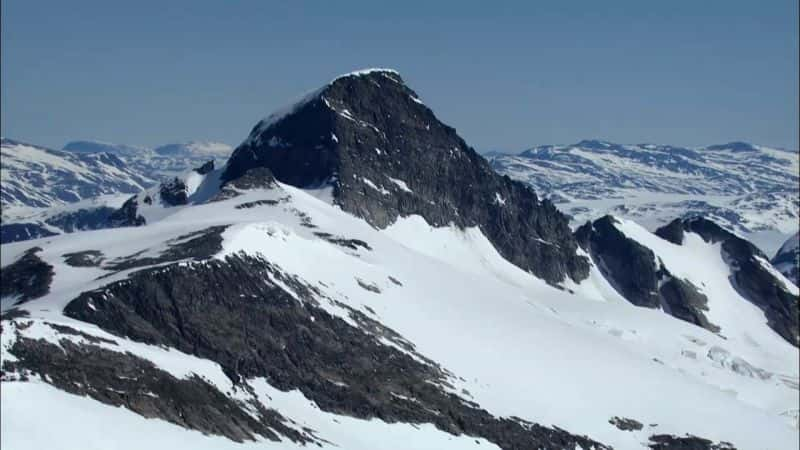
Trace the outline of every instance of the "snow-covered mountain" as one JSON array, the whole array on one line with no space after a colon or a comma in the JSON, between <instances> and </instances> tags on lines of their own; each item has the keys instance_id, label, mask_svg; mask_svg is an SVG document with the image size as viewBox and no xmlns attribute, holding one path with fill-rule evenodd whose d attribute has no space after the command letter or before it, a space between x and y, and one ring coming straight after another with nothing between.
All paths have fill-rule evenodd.
<instances>
[{"instance_id":1,"label":"snow-covered mountain","mask_svg":"<svg viewBox=\"0 0 800 450\"><path fill-rule=\"evenodd\" d=\"M623 145L593 140L565 146L544 146L532 148L517 155L492 155L488 157L496 171L529 184L538 192L556 202L559 208L573 218L573 224L578 225L606 214L633 219L653 230L677 217L690 217L701 215L713 218L728 229L753 237L771 255L787 236L797 231L800 206L800 186L798 152L776 149L737 142L694 149L654 144Z\"/></svg>"},{"instance_id":2,"label":"snow-covered mountain","mask_svg":"<svg viewBox=\"0 0 800 450\"><path fill-rule=\"evenodd\" d=\"M76 141L68 143L62 152L4 139L2 166L2 197L3 215L0 227L0 242L5 243L77 231L108 227L108 216L132 194L157 185L159 181L170 180L177 176L181 177L212 161L224 162L233 150L225 144L206 142L193 142L165 145L153 149L92 141Z\"/></svg>"},{"instance_id":3,"label":"snow-covered mountain","mask_svg":"<svg viewBox=\"0 0 800 450\"><path fill-rule=\"evenodd\" d=\"M2 375L2 448L175 448L518 449L793 449L798 442L797 290L753 246L708 221L676 221L654 235L630 220L610 217L572 233L563 215L524 184L501 177L449 127L441 123L394 71L379 69L345 74L257 125L224 166L201 168L129 197L110 215L116 228L80 232L2 245Z\"/></svg>"},{"instance_id":4,"label":"snow-covered mountain","mask_svg":"<svg viewBox=\"0 0 800 450\"><path fill-rule=\"evenodd\" d=\"M200 142L194 141L183 143L174 143L151 148L114 144L92 141L74 141L64 145L64 151L76 153L89 153L100 151L114 153L126 162L129 166L142 173L159 180L168 179L200 166L210 160L214 160L218 164L223 163L230 155L233 149L227 144L212 142Z\"/></svg>"},{"instance_id":5,"label":"snow-covered mountain","mask_svg":"<svg viewBox=\"0 0 800 450\"><path fill-rule=\"evenodd\" d=\"M77 154L53 150L3 138L0 142L2 183L0 190L4 215L21 207L46 207L76 202L107 194L134 193L154 184L154 180L143 173L131 167L122 159L114 154L101 152L97 153Z\"/></svg>"}]
</instances>

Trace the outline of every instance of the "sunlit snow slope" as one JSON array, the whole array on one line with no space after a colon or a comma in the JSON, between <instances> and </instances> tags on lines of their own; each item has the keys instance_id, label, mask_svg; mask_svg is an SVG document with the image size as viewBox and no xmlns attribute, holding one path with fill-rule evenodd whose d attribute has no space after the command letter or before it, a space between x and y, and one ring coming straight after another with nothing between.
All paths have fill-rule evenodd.
<instances>
[{"instance_id":1,"label":"sunlit snow slope","mask_svg":"<svg viewBox=\"0 0 800 450\"><path fill-rule=\"evenodd\" d=\"M176 448L292 448L302 446L274 424L276 443L260 435L239 445L219 432L205 435L178 420L144 419L161 415L135 401L120 404L112 391L83 394L83 382L55 376L44 363L41 375L24 367L34 364L35 356L25 351L26 339L42 339L69 350L130 352L180 381L199 375L217 391L257 417L259 406L277 411L287 427L324 448L491 448L493 439L435 427L435 421L419 423L342 415L328 404L318 405L303 394L318 392L310 387L286 391L279 388L286 380L260 376L232 381L219 363L190 348L177 349L149 344L61 314L65 307L90 319L104 310L103 299L117 288L111 286L152 266L173 267L177 271L195 271L233 255L259 256L274 268L262 281L290 294L298 304L313 304L358 329L386 327L378 342L426 364L437 364L446 375L434 387L487 410L494 417L514 418L563 429L618 448L644 448L653 434L694 435L716 441L727 441L741 449L792 449L797 445L798 351L773 333L752 309L724 291L724 268L713 261L695 270L679 253L687 250L699 261L706 246L694 241L684 250L675 248L630 222L622 222L624 232L653 247L672 269L691 277L715 295L710 314L722 325L724 337L663 314L615 299L594 275L569 293L550 286L503 260L478 229L431 228L420 217L406 217L382 232L299 189L277 184L275 188L251 190L221 201L168 208L144 227L91 231L2 246L3 273L31 247L42 247L37 256L53 270L49 292L8 311L15 298L3 298L2 448ZM190 233L224 225L218 250L207 259L172 252ZM358 379L329 379L343 402L358 389ZM608 422L615 415L643 423L642 430L623 431ZM424 401L422 389L417 400L407 390L393 398L411 407ZM79 264L65 256L95 249L90 262ZM97 292L80 312L72 301L86 291ZM750 374L738 369L745 364L759 370ZM301 295L302 286L313 287L310 296ZM123 394L135 399L156 393ZM430 417L449 413L434 409Z\"/></svg>"}]
</instances>

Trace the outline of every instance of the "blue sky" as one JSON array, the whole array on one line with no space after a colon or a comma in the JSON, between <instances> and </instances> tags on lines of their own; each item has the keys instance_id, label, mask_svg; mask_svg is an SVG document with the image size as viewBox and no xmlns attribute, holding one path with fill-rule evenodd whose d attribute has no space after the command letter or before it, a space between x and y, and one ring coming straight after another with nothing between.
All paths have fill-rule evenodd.
<instances>
[{"instance_id":1,"label":"blue sky","mask_svg":"<svg viewBox=\"0 0 800 450\"><path fill-rule=\"evenodd\" d=\"M71 139L91 139L147 146L193 139L239 144L260 117L339 74L366 67L395 67L443 121L453 126L477 149L519 150L538 144L575 142L588 137L627 143L653 142L692 146L739 140L797 149L798 143L798 4L797 0L738 1L606 1L445 2L161 1L68 1L6 0L2 1L2 136L58 148Z\"/></svg>"}]
</instances>

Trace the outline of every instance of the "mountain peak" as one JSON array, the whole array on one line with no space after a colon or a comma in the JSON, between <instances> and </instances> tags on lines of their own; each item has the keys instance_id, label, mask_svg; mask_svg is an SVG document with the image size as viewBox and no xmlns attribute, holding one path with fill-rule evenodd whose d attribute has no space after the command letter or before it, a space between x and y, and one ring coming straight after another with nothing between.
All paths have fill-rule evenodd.
<instances>
[{"instance_id":1,"label":"mountain peak","mask_svg":"<svg viewBox=\"0 0 800 450\"><path fill-rule=\"evenodd\" d=\"M344 78L367 76L382 76L390 78L396 81L402 82L402 79L398 71L390 68L365 68L340 75L333 79L330 84Z\"/></svg>"},{"instance_id":2,"label":"mountain peak","mask_svg":"<svg viewBox=\"0 0 800 450\"><path fill-rule=\"evenodd\" d=\"M299 187L324 186L330 189L334 204L378 228L388 227L401 217L420 215L432 226L478 227L508 260L556 285L567 277L575 280L585 278L588 273L588 262L575 254L576 247L567 220L549 201L540 201L533 191L522 184L496 174L485 160L460 137L453 128L443 124L394 71L378 69L356 72L340 77L258 123L249 136L232 154L222 176L222 182L233 181L255 167L268 167L278 181Z\"/></svg>"},{"instance_id":3,"label":"mountain peak","mask_svg":"<svg viewBox=\"0 0 800 450\"><path fill-rule=\"evenodd\" d=\"M336 109L331 103L331 99L338 98L342 104L369 95L369 91L382 88L381 79L391 80L395 89L402 88L408 91L412 101L422 104L416 94L405 85L400 75L396 70L383 68L370 68L355 71L338 76L319 88L309 92L288 104L276 110L257 124L243 144L259 144L267 131L287 117L294 114L305 107L324 106L352 119L351 109L345 108ZM348 94L343 96L342 92ZM267 139L273 137L268 135Z\"/></svg>"}]
</instances>

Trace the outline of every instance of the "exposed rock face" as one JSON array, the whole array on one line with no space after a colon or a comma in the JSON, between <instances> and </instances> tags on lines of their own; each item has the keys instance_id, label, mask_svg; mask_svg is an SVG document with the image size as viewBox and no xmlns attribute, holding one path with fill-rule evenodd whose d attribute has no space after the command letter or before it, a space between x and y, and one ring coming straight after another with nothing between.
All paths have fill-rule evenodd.
<instances>
[{"instance_id":1,"label":"exposed rock face","mask_svg":"<svg viewBox=\"0 0 800 450\"><path fill-rule=\"evenodd\" d=\"M256 167L247 170L238 177L223 182L219 191L210 201L219 201L235 197L239 195L240 191L256 189L272 189L277 187L276 179L269 169L265 167ZM252 204L250 205L242 206L242 208L257 206Z\"/></svg>"},{"instance_id":2,"label":"exposed rock face","mask_svg":"<svg viewBox=\"0 0 800 450\"><path fill-rule=\"evenodd\" d=\"M783 274L796 285L800 287L800 233L795 233L795 235L789 238L782 246L771 261L774 266Z\"/></svg>"},{"instance_id":3,"label":"exposed rock face","mask_svg":"<svg viewBox=\"0 0 800 450\"><path fill-rule=\"evenodd\" d=\"M767 257L751 243L723 229L713 222L703 218L693 218L689 219L678 219L656 231L657 235L680 246L684 239L684 232L689 231L698 234L707 242L714 243L721 242L721 251L732 272L731 281L741 294L764 311L769 326L790 343L797 346L800 341L798 333L798 297L787 290L783 283L776 278L771 271Z\"/></svg>"},{"instance_id":4,"label":"exposed rock face","mask_svg":"<svg viewBox=\"0 0 800 450\"><path fill-rule=\"evenodd\" d=\"M614 416L608 422L613 425L619 429L625 431L637 431L643 429L643 424L633 419L626 418L622 417Z\"/></svg>"},{"instance_id":5,"label":"exposed rock face","mask_svg":"<svg viewBox=\"0 0 800 450\"><path fill-rule=\"evenodd\" d=\"M301 187L330 185L335 203L345 210L380 228L388 226L399 217L418 214L435 226L479 227L505 259L551 283L557 283L568 277L579 281L588 275L588 261L575 254L576 246L565 217L548 201L540 200L532 190L521 183L496 174L485 160L464 142L452 128L440 122L395 72L381 70L340 77L294 106L287 114L272 116L258 124L247 139L233 154L223 175L223 181L235 180L254 167L268 167L279 181Z\"/></svg>"},{"instance_id":6,"label":"exposed rock face","mask_svg":"<svg viewBox=\"0 0 800 450\"><path fill-rule=\"evenodd\" d=\"M18 260L2 268L2 275L0 279L0 296L14 298L17 304L43 296L49 292L54 273L52 266L44 261L36 254L43 249L35 247L26 251Z\"/></svg>"},{"instance_id":7,"label":"exposed rock face","mask_svg":"<svg viewBox=\"0 0 800 450\"><path fill-rule=\"evenodd\" d=\"M653 450L737 450L734 446L729 443L724 441L716 443L708 439L690 435L682 436L678 436L663 434L650 436L649 441L649 447Z\"/></svg>"},{"instance_id":8,"label":"exposed rock face","mask_svg":"<svg viewBox=\"0 0 800 450\"><path fill-rule=\"evenodd\" d=\"M194 169L194 171L201 175L205 175L213 171L215 167L215 163L214 160L210 160L205 163L199 167Z\"/></svg>"},{"instance_id":9,"label":"exposed rock face","mask_svg":"<svg viewBox=\"0 0 800 450\"><path fill-rule=\"evenodd\" d=\"M178 237L166 242L168 247L157 256L139 257L138 253L106 262L103 268L108 270L119 271L188 259L199 261L209 258L222 250L222 234L228 226L214 226L206 229L193 232ZM64 256L75 256L73 254Z\"/></svg>"},{"instance_id":10,"label":"exposed rock face","mask_svg":"<svg viewBox=\"0 0 800 450\"><path fill-rule=\"evenodd\" d=\"M111 228L115 227L136 226L145 225L146 221L142 216L138 214L138 203L137 196L134 196L129 199L118 209L111 214L108 219L108 227Z\"/></svg>"},{"instance_id":11,"label":"exposed rock face","mask_svg":"<svg viewBox=\"0 0 800 450\"><path fill-rule=\"evenodd\" d=\"M611 216L606 216L591 223L587 223L576 230L575 237L581 247L589 253L604 276L623 297L635 305L652 308L662 307L665 311L678 318L713 331L719 331L718 327L708 321L703 312L708 310L706 297L690 282L673 276L656 257L652 250L625 236L615 225L615 219Z\"/></svg>"},{"instance_id":12,"label":"exposed rock face","mask_svg":"<svg viewBox=\"0 0 800 450\"><path fill-rule=\"evenodd\" d=\"M89 230L100 229L105 227L111 215L115 210L110 207L103 206L101 207L81 209L75 211L71 211L49 217L44 221L49 225L54 226L60 229L64 232L69 233L81 230Z\"/></svg>"},{"instance_id":13,"label":"exposed rock face","mask_svg":"<svg viewBox=\"0 0 800 450\"><path fill-rule=\"evenodd\" d=\"M96 345L80 344L64 339L57 345L45 341L22 338L17 340L10 350L19 361L4 363L3 372L28 372L45 376L49 383L60 389L77 395L88 396L103 403L125 407L145 417L162 419L180 426L212 434L221 435L238 442L253 440L258 436L273 440L279 439L272 430L279 430L284 436L302 441L302 435L283 424L285 420L276 412L257 407L257 402L248 406L257 410L258 420L248 413L244 406L226 396L200 377L178 379L147 361L131 354L109 350ZM61 330L66 334L70 334L70 330Z\"/></svg>"},{"instance_id":14,"label":"exposed rock face","mask_svg":"<svg viewBox=\"0 0 800 450\"><path fill-rule=\"evenodd\" d=\"M255 377L265 377L271 385L282 390L298 389L325 411L367 419L376 417L388 422L429 423L446 432L483 437L506 449L549 448L607 448L601 444L556 428L549 428L513 419L497 418L443 389L447 383L447 375L440 367L417 354L413 346L394 332L355 310L351 310L351 318L361 326L355 327L316 306L320 293L262 260L245 256L230 256L225 261L213 260L186 267L174 265L135 273L130 278L81 295L66 307L64 314L97 325L114 334L145 343L173 347L183 352L218 362L230 379L239 384ZM271 280L279 280L281 285L288 286L304 300L299 301ZM390 339L399 347L381 344L380 339ZM204 395L193 408L201 409ZM124 386L122 390L142 388L138 386ZM222 426L230 419L220 418Z\"/></svg>"},{"instance_id":15,"label":"exposed rock face","mask_svg":"<svg viewBox=\"0 0 800 450\"><path fill-rule=\"evenodd\" d=\"M159 189L159 194L163 203L169 206L173 206L184 205L188 203L187 187L184 181L176 177L170 181L162 183Z\"/></svg>"},{"instance_id":16,"label":"exposed rock face","mask_svg":"<svg viewBox=\"0 0 800 450\"><path fill-rule=\"evenodd\" d=\"M628 238L615 227L613 216L605 216L592 223L588 223L579 228L575 233L576 238L580 245L591 254L606 278L610 279L616 290L633 304L656 309L661 303L658 293L659 268L656 264L656 258L652 251L633 240Z\"/></svg>"},{"instance_id":17,"label":"exposed rock face","mask_svg":"<svg viewBox=\"0 0 800 450\"><path fill-rule=\"evenodd\" d=\"M3 244L57 235L57 233L52 232L42 225L35 223L12 223L0 225L0 244Z\"/></svg>"},{"instance_id":18,"label":"exposed rock face","mask_svg":"<svg viewBox=\"0 0 800 450\"><path fill-rule=\"evenodd\" d=\"M64 262L69 265L75 267L96 267L100 265L105 258L102 252L97 250L86 250L84 251L69 253L62 255L64 258Z\"/></svg>"}]
</instances>

